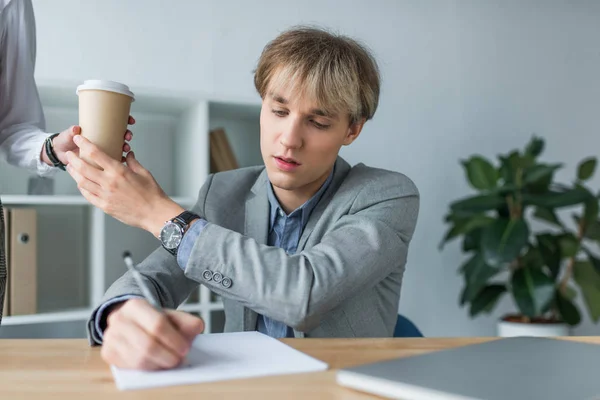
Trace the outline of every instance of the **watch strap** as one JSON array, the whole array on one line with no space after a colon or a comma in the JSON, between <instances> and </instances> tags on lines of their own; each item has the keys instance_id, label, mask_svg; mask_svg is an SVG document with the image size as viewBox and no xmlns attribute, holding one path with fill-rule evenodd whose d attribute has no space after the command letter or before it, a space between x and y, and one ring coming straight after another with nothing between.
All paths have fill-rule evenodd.
<instances>
[{"instance_id":1,"label":"watch strap","mask_svg":"<svg viewBox=\"0 0 600 400\"><path fill-rule=\"evenodd\" d=\"M186 210L174 218L173 220L176 220L183 224L182 228L186 229L190 222L196 219L201 218L198 215L190 211Z\"/></svg>"},{"instance_id":2,"label":"watch strap","mask_svg":"<svg viewBox=\"0 0 600 400\"><path fill-rule=\"evenodd\" d=\"M45 152L47 156L55 168L56 167L66 171L66 165L60 161L55 152L53 147L52 140L61 133L54 133L46 138L44 145Z\"/></svg>"},{"instance_id":3,"label":"watch strap","mask_svg":"<svg viewBox=\"0 0 600 400\"><path fill-rule=\"evenodd\" d=\"M190 211L186 210L175 217L169 221L175 223L181 227L183 231L183 235L185 234L190 223L195 219L199 219L201 217L196 214ZM170 249L163 247L173 255L176 256L179 248L180 243L176 248ZM183 241L183 236L182 239Z\"/></svg>"}]
</instances>

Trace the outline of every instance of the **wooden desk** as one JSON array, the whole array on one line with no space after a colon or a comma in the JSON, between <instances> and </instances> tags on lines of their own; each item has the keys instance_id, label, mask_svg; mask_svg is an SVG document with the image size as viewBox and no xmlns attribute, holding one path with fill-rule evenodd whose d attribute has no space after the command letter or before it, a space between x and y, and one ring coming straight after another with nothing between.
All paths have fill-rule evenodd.
<instances>
[{"instance_id":1,"label":"wooden desk","mask_svg":"<svg viewBox=\"0 0 600 400\"><path fill-rule=\"evenodd\" d=\"M438 338L412 339L283 339L284 342L303 352L328 363L331 369L324 372L260 378L153 389L121 392L117 390L108 366L101 360L99 347L90 348L85 340L0 340L0 399L19 399L50 398L95 400L172 398L173 395L189 395L189 400L202 398L235 399L272 399L283 400L299 398L306 399L373 399L374 397L338 386L335 382L335 369L388 359L425 353L430 351L487 341L496 338ZM572 337L567 339L600 344L600 337Z\"/></svg>"}]
</instances>

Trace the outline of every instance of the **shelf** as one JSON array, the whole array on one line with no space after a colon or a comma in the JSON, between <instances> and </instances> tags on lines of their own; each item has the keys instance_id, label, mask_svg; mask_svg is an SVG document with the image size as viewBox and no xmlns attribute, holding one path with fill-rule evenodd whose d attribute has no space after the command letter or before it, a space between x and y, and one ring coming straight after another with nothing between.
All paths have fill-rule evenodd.
<instances>
[{"instance_id":1,"label":"shelf","mask_svg":"<svg viewBox=\"0 0 600 400\"><path fill-rule=\"evenodd\" d=\"M0 198L4 205L87 205L91 206L83 196L77 195L5 195ZM172 197L172 200L181 205L190 206L195 205L196 199L189 197Z\"/></svg>"},{"instance_id":2,"label":"shelf","mask_svg":"<svg viewBox=\"0 0 600 400\"><path fill-rule=\"evenodd\" d=\"M4 205L89 205L88 201L83 196L77 195L67 195L63 196L59 195L5 195L0 198Z\"/></svg>"},{"instance_id":3,"label":"shelf","mask_svg":"<svg viewBox=\"0 0 600 400\"><path fill-rule=\"evenodd\" d=\"M37 314L13 316L6 316L2 318L2 326L31 324L44 323L50 323L81 320L84 321L89 318L93 310L86 308L71 310ZM203 304L185 304L179 307L179 310L189 312L212 311L216 311L223 310L223 305L219 303Z\"/></svg>"},{"instance_id":4,"label":"shelf","mask_svg":"<svg viewBox=\"0 0 600 400\"><path fill-rule=\"evenodd\" d=\"M50 323L81 320L84 321L90 317L92 310L87 308L79 309L65 311L15 316L6 316L2 318L2 326L31 324L42 323Z\"/></svg>"},{"instance_id":5,"label":"shelf","mask_svg":"<svg viewBox=\"0 0 600 400\"><path fill-rule=\"evenodd\" d=\"M31 172L0 162L0 198L7 208L36 208L38 219L38 313L31 315L4 317L4 325L25 326L24 330L46 329L51 323L77 325L82 321L82 327L91 313L90 305L98 304L109 286L126 271L121 255L126 250L131 251L136 262L141 262L161 246L155 237L147 232L124 224L90 204L80 193L74 180L68 174L60 173L53 177L52 195L29 195ZM141 164L148 170L171 199L185 209L191 209L196 203L198 194L210 171L210 130L223 128L240 167L263 165L260 149L260 121L261 101L257 95L246 98L227 98L215 93L185 92L131 86L137 100L132 104L131 113L137 120L132 130L135 136L132 145ZM38 87L45 114L47 132L58 132L78 122L78 97L75 92L78 82L38 81ZM199 315L205 322L205 331L222 330L224 314L222 301L204 286L199 286L179 309ZM48 334L51 338L54 331L48 328Z\"/></svg>"}]
</instances>

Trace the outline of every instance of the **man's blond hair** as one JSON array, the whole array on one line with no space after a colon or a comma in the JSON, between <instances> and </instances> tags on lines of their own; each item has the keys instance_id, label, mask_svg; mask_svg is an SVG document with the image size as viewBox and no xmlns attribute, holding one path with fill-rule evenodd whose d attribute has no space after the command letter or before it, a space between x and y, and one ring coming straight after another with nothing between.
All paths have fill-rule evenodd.
<instances>
[{"instance_id":1,"label":"man's blond hair","mask_svg":"<svg viewBox=\"0 0 600 400\"><path fill-rule=\"evenodd\" d=\"M380 74L376 61L367 48L349 37L334 34L322 29L307 27L296 27L282 33L265 47L259 60L254 79L255 86L262 99L273 93L267 93L268 90L277 93L284 88L290 89L295 95L316 101L320 108L337 113L348 113L351 123L372 118L377 108L380 90Z\"/></svg>"}]
</instances>

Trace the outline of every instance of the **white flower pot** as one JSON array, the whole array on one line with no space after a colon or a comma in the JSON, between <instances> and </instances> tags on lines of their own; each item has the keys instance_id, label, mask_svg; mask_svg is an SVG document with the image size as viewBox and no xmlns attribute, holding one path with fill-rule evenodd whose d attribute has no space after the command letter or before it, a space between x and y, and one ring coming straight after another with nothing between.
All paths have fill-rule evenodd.
<instances>
[{"instance_id":1,"label":"white flower pot","mask_svg":"<svg viewBox=\"0 0 600 400\"><path fill-rule=\"evenodd\" d=\"M569 325L565 323L529 323L515 322L500 320L497 327L497 333L499 337L528 336L547 337L562 336L568 336L571 334Z\"/></svg>"}]
</instances>

